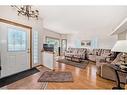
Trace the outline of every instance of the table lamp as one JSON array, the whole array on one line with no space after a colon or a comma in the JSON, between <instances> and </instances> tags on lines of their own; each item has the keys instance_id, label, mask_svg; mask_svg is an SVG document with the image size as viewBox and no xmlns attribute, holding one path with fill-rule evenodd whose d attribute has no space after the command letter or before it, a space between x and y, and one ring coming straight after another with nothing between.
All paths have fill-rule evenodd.
<instances>
[{"instance_id":1,"label":"table lamp","mask_svg":"<svg viewBox=\"0 0 127 95\"><path fill-rule=\"evenodd\" d=\"M126 59L125 53L127 53L127 40L120 40L118 41L117 41L113 48L112 47L111 51L116 52L122 52L123 54L124 62L125 64L125 57Z\"/></svg>"}]
</instances>

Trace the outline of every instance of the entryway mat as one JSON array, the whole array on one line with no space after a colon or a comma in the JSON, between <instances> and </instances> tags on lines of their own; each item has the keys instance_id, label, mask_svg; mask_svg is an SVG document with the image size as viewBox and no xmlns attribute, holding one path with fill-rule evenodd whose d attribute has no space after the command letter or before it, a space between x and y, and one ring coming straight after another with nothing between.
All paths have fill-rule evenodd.
<instances>
[{"instance_id":1,"label":"entryway mat","mask_svg":"<svg viewBox=\"0 0 127 95\"><path fill-rule=\"evenodd\" d=\"M2 87L10 84L17 81L29 76L34 74L40 72L37 68L31 68L33 69L26 70L24 71L10 76L0 79L0 87Z\"/></svg>"}]
</instances>

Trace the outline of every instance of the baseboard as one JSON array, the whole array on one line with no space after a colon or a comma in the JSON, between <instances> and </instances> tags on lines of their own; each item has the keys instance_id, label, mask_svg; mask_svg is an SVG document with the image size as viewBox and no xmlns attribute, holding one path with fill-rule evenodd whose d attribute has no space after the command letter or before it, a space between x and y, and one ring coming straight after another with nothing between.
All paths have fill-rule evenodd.
<instances>
[{"instance_id":1,"label":"baseboard","mask_svg":"<svg viewBox=\"0 0 127 95\"><path fill-rule=\"evenodd\" d=\"M41 66L53 71L55 71L55 69L52 69L47 67L42 64L41 65Z\"/></svg>"}]
</instances>

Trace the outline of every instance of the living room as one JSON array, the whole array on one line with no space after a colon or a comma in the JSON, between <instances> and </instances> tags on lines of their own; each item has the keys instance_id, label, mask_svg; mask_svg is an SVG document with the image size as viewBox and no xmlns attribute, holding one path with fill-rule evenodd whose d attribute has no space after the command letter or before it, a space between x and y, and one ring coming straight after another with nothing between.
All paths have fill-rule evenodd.
<instances>
[{"instance_id":1,"label":"living room","mask_svg":"<svg viewBox=\"0 0 127 95\"><path fill-rule=\"evenodd\" d=\"M123 91L127 89L127 51L127 30L127 6L84 6L57 6L22 5L14 5L0 5L0 63L0 89L3 90L13 89L16 90L28 89L47 90L71 90L86 90L91 89L100 90L111 90L113 89L118 90L122 89Z\"/></svg>"}]
</instances>

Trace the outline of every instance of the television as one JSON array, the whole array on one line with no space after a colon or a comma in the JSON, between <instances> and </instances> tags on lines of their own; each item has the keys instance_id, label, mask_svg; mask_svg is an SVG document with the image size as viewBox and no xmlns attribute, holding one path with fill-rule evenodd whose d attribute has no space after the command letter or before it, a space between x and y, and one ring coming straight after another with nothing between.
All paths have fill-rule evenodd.
<instances>
[{"instance_id":1,"label":"television","mask_svg":"<svg viewBox=\"0 0 127 95\"><path fill-rule=\"evenodd\" d=\"M43 48L45 52L46 51L54 52L54 45L52 44L43 44Z\"/></svg>"}]
</instances>

